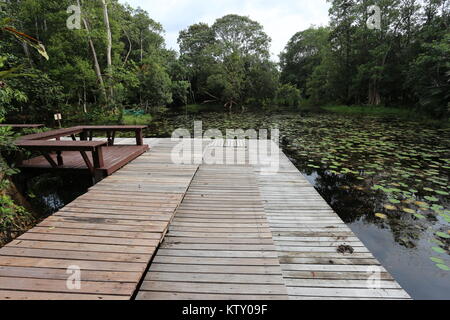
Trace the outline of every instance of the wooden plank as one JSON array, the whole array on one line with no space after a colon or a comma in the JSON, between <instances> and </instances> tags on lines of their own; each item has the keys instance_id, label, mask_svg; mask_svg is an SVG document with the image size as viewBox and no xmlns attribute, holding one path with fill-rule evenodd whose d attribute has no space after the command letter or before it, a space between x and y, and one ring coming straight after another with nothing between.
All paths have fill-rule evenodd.
<instances>
[{"instance_id":1,"label":"wooden plank","mask_svg":"<svg viewBox=\"0 0 450 320\"><path fill-rule=\"evenodd\" d=\"M232 168L222 166L220 170L203 165L196 174L186 195L178 210L161 247L152 263L137 297L139 299L183 298L200 297L207 299L223 298L228 299L248 298L255 295L263 299L267 297L276 298L287 298L287 293L270 231L259 196L256 192L244 196L230 187L237 184L248 190L255 190L256 183L250 167ZM230 200L234 195L233 202L218 198L214 195L223 190ZM208 188L201 191L201 196L196 196L198 187L208 185ZM248 212L252 215L242 215L236 211ZM190 220L195 212L193 223L185 222ZM220 215L214 215L215 210ZM215 222L221 222L220 226Z\"/></svg>"},{"instance_id":2,"label":"wooden plank","mask_svg":"<svg viewBox=\"0 0 450 320\"><path fill-rule=\"evenodd\" d=\"M87 294L65 293L34 292L26 291L16 291L0 290L0 300L54 300L58 301L63 300L85 301L90 300L129 300L127 295L122 296L116 295L101 295Z\"/></svg>"}]
</instances>

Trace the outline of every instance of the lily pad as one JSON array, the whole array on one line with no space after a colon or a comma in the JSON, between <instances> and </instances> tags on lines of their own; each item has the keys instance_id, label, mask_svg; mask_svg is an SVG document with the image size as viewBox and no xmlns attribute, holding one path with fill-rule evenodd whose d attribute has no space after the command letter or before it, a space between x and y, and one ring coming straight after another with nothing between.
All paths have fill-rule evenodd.
<instances>
[{"instance_id":1,"label":"lily pad","mask_svg":"<svg viewBox=\"0 0 450 320\"><path fill-rule=\"evenodd\" d=\"M438 253L443 254L447 252L443 249L439 247L432 247L432 250Z\"/></svg>"},{"instance_id":2,"label":"lily pad","mask_svg":"<svg viewBox=\"0 0 450 320\"><path fill-rule=\"evenodd\" d=\"M380 213L376 213L375 216L381 219L387 219L387 215Z\"/></svg>"},{"instance_id":3,"label":"lily pad","mask_svg":"<svg viewBox=\"0 0 450 320\"><path fill-rule=\"evenodd\" d=\"M425 196L424 198L429 201L433 202L437 202L440 200L436 198L437 197L429 196Z\"/></svg>"},{"instance_id":4,"label":"lily pad","mask_svg":"<svg viewBox=\"0 0 450 320\"><path fill-rule=\"evenodd\" d=\"M437 264L436 266L441 269L445 271L450 271L450 267L446 266L448 265L441 264Z\"/></svg>"},{"instance_id":5,"label":"lily pad","mask_svg":"<svg viewBox=\"0 0 450 320\"><path fill-rule=\"evenodd\" d=\"M421 219L426 219L426 217L424 215L415 213L414 216L417 218L423 220Z\"/></svg>"},{"instance_id":6,"label":"lily pad","mask_svg":"<svg viewBox=\"0 0 450 320\"><path fill-rule=\"evenodd\" d=\"M443 260L439 258L434 257L430 257L430 260L438 264L445 264L444 260Z\"/></svg>"},{"instance_id":7,"label":"lily pad","mask_svg":"<svg viewBox=\"0 0 450 320\"><path fill-rule=\"evenodd\" d=\"M436 235L440 237L440 238L449 239L450 239L450 235L442 232L436 232Z\"/></svg>"}]
</instances>

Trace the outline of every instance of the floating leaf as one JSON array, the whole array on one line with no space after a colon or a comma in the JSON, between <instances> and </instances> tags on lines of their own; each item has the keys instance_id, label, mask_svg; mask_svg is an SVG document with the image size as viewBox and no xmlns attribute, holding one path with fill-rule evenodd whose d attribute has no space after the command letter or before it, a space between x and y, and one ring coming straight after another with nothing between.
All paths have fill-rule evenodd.
<instances>
[{"instance_id":1,"label":"floating leaf","mask_svg":"<svg viewBox=\"0 0 450 320\"><path fill-rule=\"evenodd\" d=\"M384 208L391 211L397 210L397 207L396 207L392 205L384 205Z\"/></svg>"},{"instance_id":2,"label":"floating leaf","mask_svg":"<svg viewBox=\"0 0 450 320\"><path fill-rule=\"evenodd\" d=\"M432 250L438 253L441 253L442 254L447 252L443 249L439 247L432 247Z\"/></svg>"},{"instance_id":3,"label":"floating leaf","mask_svg":"<svg viewBox=\"0 0 450 320\"><path fill-rule=\"evenodd\" d=\"M434 257L430 257L430 260L438 264L445 264L444 260L443 260L439 258Z\"/></svg>"},{"instance_id":4,"label":"floating leaf","mask_svg":"<svg viewBox=\"0 0 450 320\"><path fill-rule=\"evenodd\" d=\"M441 269L445 271L450 271L450 267L446 266L448 265L441 264L437 264L436 266Z\"/></svg>"},{"instance_id":5,"label":"floating leaf","mask_svg":"<svg viewBox=\"0 0 450 320\"><path fill-rule=\"evenodd\" d=\"M411 213L412 214L416 213L416 211L409 208L403 208L402 210L407 213Z\"/></svg>"},{"instance_id":6,"label":"floating leaf","mask_svg":"<svg viewBox=\"0 0 450 320\"><path fill-rule=\"evenodd\" d=\"M429 201L433 202L437 202L440 200L436 198L437 197L429 196L425 196L424 198Z\"/></svg>"},{"instance_id":7,"label":"floating leaf","mask_svg":"<svg viewBox=\"0 0 450 320\"><path fill-rule=\"evenodd\" d=\"M380 213L376 213L375 216L381 219L387 219L387 215Z\"/></svg>"},{"instance_id":8,"label":"floating leaf","mask_svg":"<svg viewBox=\"0 0 450 320\"><path fill-rule=\"evenodd\" d=\"M426 219L426 217L425 216L421 214L415 213L414 216L419 219Z\"/></svg>"},{"instance_id":9,"label":"floating leaf","mask_svg":"<svg viewBox=\"0 0 450 320\"><path fill-rule=\"evenodd\" d=\"M450 235L442 232L436 232L436 235L442 238L446 239L450 239Z\"/></svg>"}]
</instances>

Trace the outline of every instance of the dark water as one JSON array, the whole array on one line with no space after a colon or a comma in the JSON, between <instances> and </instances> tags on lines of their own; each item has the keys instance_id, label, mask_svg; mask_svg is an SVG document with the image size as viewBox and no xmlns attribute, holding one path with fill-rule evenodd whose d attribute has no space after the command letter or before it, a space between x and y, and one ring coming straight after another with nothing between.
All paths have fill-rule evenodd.
<instances>
[{"instance_id":1,"label":"dark water","mask_svg":"<svg viewBox=\"0 0 450 320\"><path fill-rule=\"evenodd\" d=\"M41 174L26 172L16 177L16 184L25 196L33 208L33 212L37 215L38 220L43 219L56 212L82 195L87 192L88 188L92 186L92 180L91 176L86 174L62 173L47 173Z\"/></svg>"}]
</instances>

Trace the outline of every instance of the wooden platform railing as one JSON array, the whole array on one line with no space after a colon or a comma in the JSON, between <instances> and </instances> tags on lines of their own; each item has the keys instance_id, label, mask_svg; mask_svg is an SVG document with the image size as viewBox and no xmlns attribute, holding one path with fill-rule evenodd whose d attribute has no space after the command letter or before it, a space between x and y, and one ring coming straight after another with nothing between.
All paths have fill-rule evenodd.
<instances>
[{"instance_id":1,"label":"wooden platform railing","mask_svg":"<svg viewBox=\"0 0 450 320\"><path fill-rule=\"evenodd\" d=\"M36 166L36 159L39 163L38 168L44 168L47 162L50 164L49 169L67 169L80 168L80 164L85 163L86 167L81 166L89 171L93 176L99 171L103 171L103 176L110 174L148 150L148 146L145 146L143 142L143 130L148 126L79 126L28 135L23 136L16 140L16 145L26 150L40 152L43 157L39 157L24 161L17 159L19 167L26 168L32 168ZM123 149L119 151L118 147L114 147L114 141L117 132L134 132L136 139L136 146ZM96 132L106 132L107 141L94 141L93 137ZM63 152L67 152L66 156L70 161L65 165ZM72 141L61 140L66 137L71 137ZM92 152L92 157L88 157L88 152ZM82 160L79 157L78 152L81 154Z\"/></svg>"},{"instance_id":2,"label":"wooden platform railing","mask_svg":"<svg viewBox=\"0 0 450 320\"><path fill-rule=\"evenodd\" d=\"M110 146L114 145L114 141L116 132L135 132L136 140L136 145L143 146L143 130L148 126L119 126L121 125L114 126L107 125L105 126L78 126L74 127L55 130L23 136L18 139L18 141L29 140L46 140L55 139L59 140L63 137L71 137L75 142L77 139L77 135L79 135L81 141L92 141L94 132L106 132L109 147Z\"/></svg>"}]
</instances>

